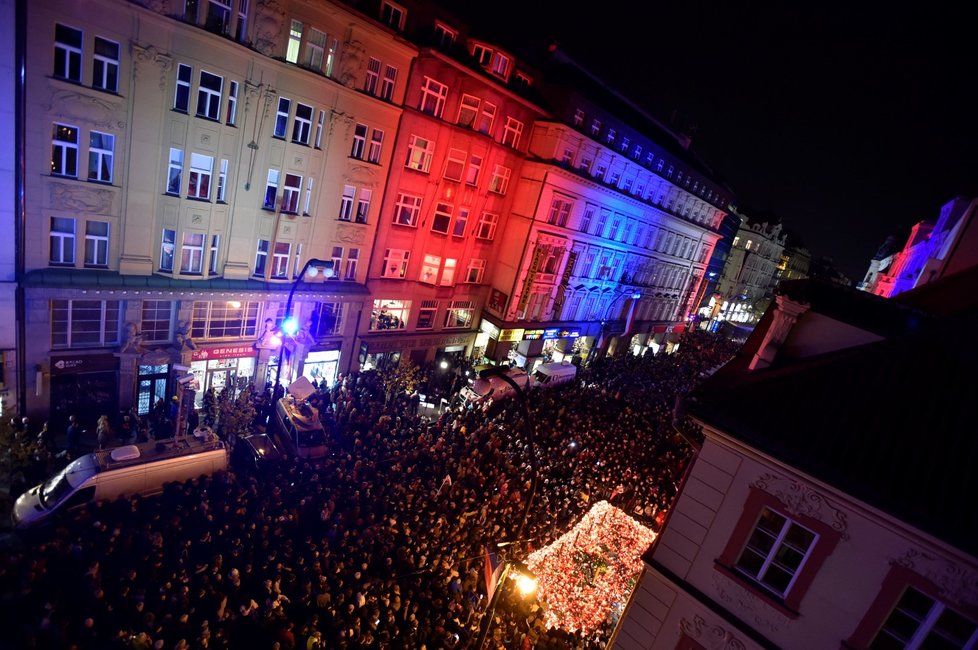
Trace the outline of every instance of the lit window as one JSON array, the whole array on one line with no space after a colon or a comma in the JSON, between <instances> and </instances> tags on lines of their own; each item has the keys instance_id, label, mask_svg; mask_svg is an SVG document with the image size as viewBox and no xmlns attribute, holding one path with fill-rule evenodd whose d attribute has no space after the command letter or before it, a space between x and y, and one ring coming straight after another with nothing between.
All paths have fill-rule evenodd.
<instances>
[{"instance_id":1,"label":"lit window","mask_svg":"<svg viewBox=\"0 0 978 650\"><path fill-rule=\"evenodd\" d=\"M202 270L203 260L203 252L205 235L202 233L185 232L182 239L180 272L184 274L200 274Z\"/></svg>"},{"instance_id":2,"label":"lit window","mask_svg":"<svg viewBox=\"0 0 978 650\"><path fill-rule=\"evenodd\" d=\"M457 264L457 259L445 258L440 284L442 286L450 286L454 285L454 277Z\"/></svg>"},{"instance_id":3,"label":"lit window","mask_svg":"<svg viewBox=\"0 0 978 650\"><path fill-rule=\"evenodd\" d=\"M366 140L368 132L368 127L364 124L356 123L354 131L352 149L350 155L351 158L362 159L366 149Z\"/></svg>"},{"instance_id":4,"label":"lit window","mask_svg":"<svg viewBox=\"0 0 978 650\"><path fill-rule=\"evenodd\" d=\"M364 86L364 91L372 95L376 95L381 69L381 61L375 58L371 57L368 61Z\"/></svg>"},{"instance_id":5,"label":"lit window","mask_svg":"<svg viewBox=\"0 0 978 650\"><path fill-rule=\"evenodd\" d=\"M511 173L511 169L501 165L495 165L488 189L491 192L503 195L506 193Z\"/></svg>"},{"instance_id":6,"label":"lit window","mask_svg":"<svg viewBox=\"0 0 978 650\"><path fill-rule=\"evenodd\" d=\"M379 164L381 160L384 133L382 130L374 128L372 131L371 139L368 152L368 162Z\"/></svg>"},{"instance_id":7,"label":"lit window","mask_svg":"<svg viewBox=\"0 0 978 650\"><path fill-rule=\"evenodd\" d=\"M817 535L793 521L765 507L736 564L737 569L779 596L784 596L792 586L795 577L803 565L817 539Z\"/></svg>"},{"instance_id":8,"label":"lit window","mask_svg":"<svg viewBox=\"0 0 978 650\"><path fill-rule=\"evenodd\" d=\"M118 88L119 54L120 49L119 44L96 36L94 44L93 71L93 79L92 84L93 88L104 90L111 92L116 92Z\"/></svg>"},{"instance_id":9,"label":"lit window","mask_svg":"<svg viewBox=\"0 0 978 650\"><path fill-rule=\"evenodd\" d=\"M237 81L229 81L229 90L227 102L227 110L226 114L227 124L233 126L236 124L236 113L239 85Z\"/></svg>"},{"instance_id":10,"label":"lit window","mask_svg":"<svg viewBox=\"0 0 978 650\"><path fill-rule=\"evenodd\" d=\"M196 116L214 120L220 120L220 114L223 84L223 77L217 75L201 70L198 91Z\"/></svg>"},{"instance_id":11,"label":"lit window","mask_svg":"<svg viewBox=\"0 0 978 650\"><path fill-rule=\"evenodd\" d=\"M259 239L257 244L254 275L260 277L264 277L265 276L270 246L269 240Z\"/></svg>"},{"instance_id":12,"label":"lit window","mask_svg":"<svg viewBox=\"0 0 978 650\"><path fill-rule=\"evenodd\" d=\"M212 302L199 301L193 302L191 336L196 339L237 339L257 336L262 303L258 301L242 302L221 300Z\"/></svg>"},{"instance_id":13,"label":"lit window","mask_svg":"<svg viewBox=\"0 0 978 650\"><path fill-rule=\"evenodd\" d=\"M291 23L286 55L286 61L293 63L297 63L298 59L302 35L303 26L301 22L293 19Z\"/></svg>"},{"instance_id":14,"label":"lit window","mask_svg":"<svg viewBox=\"0 0 978 650\"><path fill-rule=\"evenodd\" d=\"M292 101L284 97L280 97L278 103L276 119L274 126L273 136L277 138L285 138L287 130L288 119Z\"/></svg>"},{"instance_id":15,"label":"lit window","mask_svg":"<svg viewBox=\"0 0 978 650\"><path fill-rule=\"evenodd\" d=\"M269 169L267 177L265 194L262 207L267 210L276 210L277 194L280 172L275 169Z\"/></svg>"},{"instance_id":16,"label":"lit window","mask_svg":"<svg viewBox=\"0 0 978 650\"><path fill-rule=\"evenodd\" d=\"M77 178L78 154L78 141L79 131L77 127L54 123L53 128L51 174Z\"/></svg>"},{"instance_id":17,"label":"lit window","mask_svg":"<svg viewBox=\"0 0 978 650\"><path fill-rule=\"evenodd\" d=\"M370 319L369 330L374 331L404 329L409 320L411 301L392 300L374 300Z\"/></svg>"},{"instance_id":18,"label":"lit window","mask_svg":"<svg viewBox=\"0 0 978 650\"><path fill-rule=\"evenodd\" d=\"M283 188L282 205L281 209L283 213L296 214L298 211L298 205L302 184L302 176L291 174L286 174L284 181Z\"/></svg>"},{"instance_id":19,"label":"lit window","mask_svg":"<svg viewBox=\"0 0 978 650\"><path fill-rule=\"evenodd\" d=\"M113 169L114 135L91 131L90 135L88 180L93 181L111 183L113 179Z\"/></svg>"},{"instance_id":20,"label":"lit window","mask_svg":"<svg viewBox=\"0 0 978 650\"><path fill-rule=\"evenodd\" d=\"M410 251L401 249L386 249L383 261L382 277L403 279L406 275L410 255Z\"/></svg>"},{"instance_id":21,"label":"lit window","mask_svg":"<svg viewBox=\"0 0 978 650\"><path fill-rule=\"evenodd\" d=\"M271 273L271 277L276 278L286 278L288 273L288 267L291 254L291 243L285 242L276 242L274 247Z\"/></svg>"},{"instance_id":22,"label":"lit window","mask_svg":"<svg viewBox=\"0 0 978 650\"><path fill-rule=\"evenodd\" d=\"M55 28L55 51L54 76L63 79L77 83L81 83L81 70L82 42L83 36L82 31L56 23Z\"/></svg>"},{"instance_id":23,"label":"lit window","mask_svg":"<svg viewBox=\"0 0 978 650\"><path fill-rule=\"evenodd\" d=\"M188 190L188 198L209 199L211 178L213 167L213 158L192 152L189 177Z\"/></svg>"},{"instance_id":24,"label":"lit window","mask_svg":"<svg viewBox=\"0 0 978 650\"><path fill-rule=\"evenodd\" d=\"M175 230L169 229L163 229L162 234L161 246L160 263L159 267L161 271L169 272L173 272L175 253Z\"/></svg>"},{"instance_id":25,"label":"lit window","mask_svg":"<svg viewBox=\"0 0 978 650\"><path fill-rule=\"evenodd\" d=\"M76 221L72 218L65 218L51 217L50 222L50 249L49 262L53 265L75 265L75 235Z\"/></svg>"},{"instance_id":26,"label":"lit window","mask_svg":"<svg viewBox=\"0 0 978 650\"><path fill-rule=\"evenodd\" d=\"M448 91L447 86L429 77L425 76L419 108L423 112L437 117L441 117L443 113Z\"/></svg>"},{"instance_id":27,"label":"lit window","mask_svg":"<svg viewBox=\"0 0 978 650\"><path fill-rule=\"evenodd\" d=\"M753 243L752 240L748 240L746 244L745 243L745 248L746 250L750 250Z\"/></svg>"},{"instance_id":28,"label":"lit window","mask_svg":"<svg viewBox=\"0 0 978 650\"><path fill-rule=\"evenodd\" d=\"M409 140L408 155L405 164L410 169L427 173L429 170L434 150L434 142L416 135L411 135Z\"/></svg>"},{"instance_id":29,"label":"lit window","mask_svg":"<svg viewBox=\"0 0 978 650\"><path fill-rule=\"evenodd\" d=\"M437 203L432 219L431 231L447 235L449 228L453 207L451 204L443 203Z\"/></svg>"},{"instance_id":30,"label":"lit window","mask_svg":"<svg viewBox=\"0 0 978 650\"><path fill-rule=\"evenodd\" d=\"M437 281L438 274L441 264L441 257L427 254L423 258L419 280L421 282L434 285Z\"/></svg>"},{"instance_id":31,"label":"lit window","mask_svg":"<svg viewBox=\"0 0 978 650\"><path fill-rule=\"evenodd\" d=\"M294 120L292 138L293 142L301 144L308 145L311 133L313 111L312 107L301 103L297 103Z\"/></svg>"},{"instance_id":32,"label":"lit window","mask_svg":"<svg viewBox=\"0 0 978 650\"><path fill-rule=\"evenodd\" d=\"M393 218L393 222L398 225L413 226L417 225L422 203L422 197L403 193L399 193L397 197Z\"/></svg>"},{"instance_id":33,"label":"lit window","mask_svg":"<svg viewBox=\"0 0 978 650\"><path fill-rule=\"evenodd\" d=\"M174 109L185 113L189 111L189 107L192 73L192 68L184 64L179 64L177 74L174 101Z\"/></svg>"},{"instance_id":34,"label":"lit window","mask_svg":"<svg viewBox=\"0 0 978 650\"><path fill-rule=\"evenodd\" d=\"M404 8L391 2L384 0L381 10L381 21L398 31L403 31L406 13Z\"/></svg>"},{"instance_id":35,"label":"lit window","mask_svg":"<svg viewBox=\"0 0 978 650\"><path fill-rule=\"evenodd\" d=\"M92 267L106 267L108 263L109 233L109 223L98 221L86 221L86 227L85 250L85 266Z\"/></svg>"},{"instance_id":36,"label":"lit window","mask_svg":"<svg viewBox=\"0 0 978 650\"><path fill-rule=\"evenodd\" d=\"M446 311L445 328L465 328L470 327L473 321L474 309L472 300L453 300Z\"/></svg>"}]
</instances>

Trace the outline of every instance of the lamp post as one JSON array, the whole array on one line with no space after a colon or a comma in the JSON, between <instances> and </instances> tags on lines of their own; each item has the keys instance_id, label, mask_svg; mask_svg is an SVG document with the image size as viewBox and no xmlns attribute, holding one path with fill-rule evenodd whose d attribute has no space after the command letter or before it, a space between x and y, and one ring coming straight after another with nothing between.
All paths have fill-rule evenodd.
<instances>
[{"instance_id":1,"label":"lamp post","mask_svg":"<svg viewBox=\"0 0 978 650\"><path fill-rule=\"evenodd\" d=\"M325 279L331 277L333 272L333 261L327 261L316 259L309 259L293 282L287 300L284 317L282 323L282 331L290 336L296 335L298 328L298 323L291 313L294 295L299 283L303 281L308 271L314 278L322 267ZM279 349L279 357L276 372L275 383L273 387L273 397L280 384L281 373L284 360L285 346L283 341Z\"/></svg>"},{"instance_id":2,"label":"lamp post","mask_svg":"<svg viewBox=\"0 0 978 650\"><path fill-rule=\"evenodd\" d=\"M493 366L479 371L479 378L472 384L473 391L485 395L490 394L488 377L497 377L514 389L517 398L520 404L523 416L523 431L528 443L531 474L531 488L514 539L518 542L522 540L525 527L537 490L538 470L535 445L535 432L531 419L525 392L507 373L508 368L501 366ZM502 586L498 586L494 593L480 624L480 633L475 647L481 650L484 646L492 623L493 614ZM524 567L517 579L517 586L521 593L528 595L535 591L535 581L528 569ZM518 565L508 561L500 580L501 585L511 569Z\"/></svg>"}]
</instances>

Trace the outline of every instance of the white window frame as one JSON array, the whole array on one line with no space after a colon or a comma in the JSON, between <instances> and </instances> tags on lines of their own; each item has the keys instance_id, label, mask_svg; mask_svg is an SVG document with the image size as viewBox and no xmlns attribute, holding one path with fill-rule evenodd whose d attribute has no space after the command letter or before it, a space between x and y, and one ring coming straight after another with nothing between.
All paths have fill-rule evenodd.
<instances>
[{"instance_id":1,"label":"white window frame","mask_svg":"<svg viewBox=\"0 0 978 650\"><path fill-rule=\"evenodd\" d=\"M229 81L229 87L226 112L226 123L231 126L235 126L236 122L237 103L239 88L239 82L231 80L233 81ZM245 2L248 0L240 0Z\"/></svg>"},{"instance_id":2,"label":"white window frame","mask_svg":"<svg viewBox=\"0 0 978 650\"><path fill-rule=\"evenodd\" d=\"M950 610L973 625L976 624L966 614L938 599L911 585L907 585L888 614L884 619L871 645L875 645L876 641L884 636L898 643L903 643L903 640L886 630L886 625L895 612L899 611L902 616L914 620L917 624L916 630L906 642L905 650L919 650L931 635L946 610ZM899 608L900 603L911 589L932 603L923 619L918 620L916 614ZM978 647L978 628L970 636L964 640L964 647L971 649ZM951 642L945 637L938 635L938 637Z\"/></svg>"},{"instance_id":3,"label":"white window frame","mask_svg":"<svg viewBox=\"0 0 978 650\"><path fill-rule=\"evenodd\" d=\"M88 220L86 223L86 228L84 254L84 265L87 267L96 267L103 268L108 267L108 259L111 225L109 222L93 220ZM105 225L105 235L90 232L90 226L93 224ZM91 246L92 257L89 256Z\"/></svg>"},{"instance_id":4,"label":"white window frame","mask_svg":"<svg viewBox=\"0 0 978 650\"><path fill-rule=\"evenodd\" d=\"M341 197L341 202L338 217L339 220L348 222L352 221L356 194L357 190L355 186L349 185L345 185Z\"/></svg>"},{"instance_id":5,"label":"white window frame","mask_svg":"<svg viewBox=\"0 0 978 650\"><path fill-rule=\"evenodd\" d=\"M498 225L498 214L486 211L481 214L477 226L475 238L487 241L493 241L495 232Z\"/></svg>"},{"instance_id":6,"label":"white window frame","mask_svg":"<svg viewBox=\"0 0 978 650\"><path fill-rule=\"evenodd\" d=\"M114 146L115 136L111 134L95 131L90 131L89 160L88 181L112 184L114 173ZM93 135L102 137L103 144L107 142L110 148L98 147L93 143ZM103 165L107 160L108 177L104 178L102 174L102 169Z\"/></svg>"},{"instance_id":7,"label":"white window frame","mask_svg":"<svg viewBox=\"0 0 978 650\"><path fill-rule=\"evenodd\" d=\"M357 224L364 224L368 223L370 206L372 195L372 190L360 188L358 192L356 213L354 219Z\"/></svg>"},{"instance_id":8,"label":"white window frame","mask_svg":"<svg viewBox=\"0 0 978 650\"><path fill-rule=\"evenodd\" d=\"M445 169L442 177L453 182L461 182L465 169L466 153L463 149L450 148L446 158ZM449 173L454 165L457 169L457 174L453 176Z\"/></svg>"},{"instance_id":9,"label":"white window frame","mask_svg":"<svg viewBox=\"0 0 978 650\"><path fill-rule=\"evenodd\" d=\"M381 7L381 21L385 24L399 31L403 31L407 14L407 10L401 5L394 3L389 0L383 0Z\"/></svg>"},{"instance_id":10,"label":"white window frame","mask_svg":"<svg viewBox=\"0 0 978 650\"><path fill-rule=\"evenodd\" d=\"M417 330L429 330L434 328L435 318L437 314L438 304L438 300L421 300L416 327Z\"/></svg>"},{"instance_id":11,"label":"white window frame","mask_svg":"<svg viewBox=\"0 0 978 650\"><path fill-rule=\"evenodd\" d=\"M307 67L317 71L321 71L323 65L328 34L311 26L306 41L306 49L303 64Z\"/></svg>"},{"instance_id":12,"label":"white window frame","mask_svg":"<svg viewBox=\"0 0 978 650\"><path fill-rule=\"evenodd\" d=\"M481 103L481 99L473 95L467 94L463 94L459 104L459 108L456 123L461 126L468 128L474 129L480 114ZM470 113L472 118L468 120L463 118Z\"/></svg>"},{"instance_id":13,"label":"white window frame","mask_svg":"<svg viewBox=\"0 0 978 650\"><path fill-rule=\"evenodd\" d=\"M206 239L205 233L189 231L185 231L181 241L180 274L197 275L201 275L203 268L203 263L204 247Z\"/></svg>"},{"instance_id":14,"label":"white window frame","mask_svg":"<svg viewBox=\"0 0 978 650\"><path fill-rule=\"evenodd\" d=\"M52 325L52 348L103 347L119 343L119 331L124 309L122 302L117 300L69 299L67 300L53 300L49 303L50 313L50 322L55 323L54 314L56 303L62 303L67 315L65 337L65 342L58 342L54 341L55 331ZM74 339L72 326L74 318L73 310L74 304L80 302L95 302L100 303L99 332L99 340L95 342L78 343ZM116 317L114 324L108 321L109 303L113 303L115 307Z\"/></svg>"},{"instance_id":15,"label":"white window frame","mask_svg":"<svg viewBox=\"0 0 978 650\"><path fill-rule=\"evenodd\" d=\"M285 58L288 63L297 64L300 51L303 29L303 22L291 18Z\"/></svg>"},{"instance_id":16,"label":"white window frame","mask_svg":"<svg viewBox=\"0 0 978 650\"><path fill-rule=\"evenodd\" d=\"M220 234L212 234L210 241L208 265L208 271L210 275L217 275L218 273L219 256L220 238L221 238Z\"/></svg>"},{"instance_id":17,"label":"white window frame","mask_svg":"<svg viewBox=\"0 0 978 650\"><path fill-rule=\"evenodd\" d=\"M431 115L437 118L441 118L444 111L448 93L448 86L429 76L424 76L424 81L422 85L418 108L423 113Z\"/></svg>"},{"instance_id":18,"label":"white window frame","mask_svg":"<svg viewBox=\"0 0 978 650\"><path fill-rule=\"evenodd\" d=\"M382 61L371 56L366 67L366 73L363 91L372 95L377 95L381 72Z\"/></svg>"},{"instance_id":19,"label":"white window frame","mask_svg":"<svg viewBox=\"0 0 978 650\"><path fill-rule=\"evenodd\" d=\"M452 215L455 207L450 203L444 202L437 202L432 215L430 232L446 235L450 232L451 227Z\"/></svg>"},{"instance_id":20,"label":"white window frame","mask_svg":"<svg viewBox=\"0 0 978 650\"><path fill-rule=\"evenodd\" d=\"M210 120L219 121L221 116L221 107L223 96L224 80L223 76L201 69L198 76L198 89L196 111L196 116L205 118ZM204 86L204 74L219 80L219 88L215 90Z\"/></svg>"},{"instance_id":21,"label":"white window frame","mask_svg":"<svg viewBox=\"0 0 978 650\"><path fill-rule=\"evenodd\" d=\"M140 331L143 343L165 343L171 341L173 337L173 329L176 312L173 300L142 300L140 307ZM151 326L147 326L147 323L155 323Z\"/></svg>"},{"instance_id":22,"label":"white window frame","mask_svg":"<svg viewBox=\"0 0 978 650\"><path fill-rule=\"evenodd\" d=\"M790 592L798 577L803 571L808 560L819 541L820 537L818 533L810 529L788 515L771 508L764 507L759 514L743 547L739 552L735 567L739 572L764 589L780 597L784 597ZM797 526L810 533L813 537L810 543L797 567L793 572L790 580L783 592L779 592L773 587L762 581L785 542L785 538L793 525ZM767 554L761 567L755 575L740 567L740 559L748 548L749 541L757 529L765 510L769 511L785 520L780 531L777 535L773 544ZM761 556L759 550L751 548L751 552ZM788 567L780 566L781 570L787 572ZM799 549L789 546L793 550L798 553Z\"/></svg>"},{"instance_id":23,"label":"white window frame","mask_svg":"<svg viewBox=\"0 0 978 650\"><path fill-rule=\"evenodd\" d=\"M450 302L449 306L446 310L444 325L444 329L463 329L471 326L474 321L474 303L470 300L454 300ZM463 313L467 314L467 318L463 319L458 318L458 313ZM467 323L459 323L460 320L467 320Z\"/></svg>"},{"instance_id":24,"label":"white window frame","mask_svg":"<svg viewBox=\"0 0 978 650\"><path fill-rule=\"evenodd\" d=\"M306 181L306 187L304 200L302 214L307 216L310 215L310 211L314 182L314 178L310 175Z\"/></svg>"},{"instance_id":25,"label":"white window frame","mask_svg":"<svg viewBox=\"0 0 978 650\"><path fill-rule=\"evenodd\" d=\"M210 198L214 158L209 156L192 152L191 157L190 170L188 176L188 198L194 198L206 200Z\"/></svg>"},{"instance_id":26,"label":"white window frame","mask_svg":"<svg viewBox=\"0 0 978 650\"><path fill-rule=\"evenodd\" d=\"M488 190L490 192L502 195L506 194L511 175L511 168L499 164L495 164Z\"/></svg>"},{"instance_id":27,"label":"white window frame","mask_svg":"<svg viewBox=\"0 0 978 650\"><path fill-rule=\"evenodd\" d=\"M52 134L52 153L51 174L71 178L78 178L79 146L80 129L74 126L60 123L53 123ZM59 139L59 127L72 130L74 134L74 140ZM55 172L55 160L60 161L61 171ZM74 173L67 173L69 163L73 163Z\"/></svg>"},{"instance_id":28,"label":"white window frame","mask_svg":"<svg viewBox=\"0 0 978 650\"><path fill-rule=\"evenodd\" d=\"M176 229L162 228L159 264L159 270L165 272L172 273L174 269L176 257ZM169 256L169 265L164 264L168 252Z\"/></svg>"},{"instance_id":29,"label":"white window frame","mask_svg":"<svg viewBox=\"0 0 978 650\"><path fill-rule=\"evenodd\" d=\"M369 128L366 124L360 123L356 123L354 127L353 138L350 157L355 159L362 160L366 151L366 142Z\"/></svg>"},{"instance_id":30,"label":"white window frame","mask_svg":"<svg viewBox=\"0 0 978 650\"><path fill-rule=\"evenodd\" d=\"M229 160L225 159L221 159L220 162L216 200L220 203L226 202L227 178Z\"/></svg>"},{"instance_id":31,"label":"white window frame","mask_svg":"<svg viewBox=\"0 0 978 650\"><path fill-rule=\"evenodd\" d=\"M458 265L458 260L454 258L445 258L442 267L441 276L439 280L439 286L455 286L455 275Z\"/></svg>"},{"instance_id":32,"label":"white window frame","mask_svg":"<svg viewBox=\"0 0 978 650\"><path fill-rule=\"evenodd\" d=\"M359 258L360 249L356 248L350 248L347 252L345 268L343 276L343 281L356 281L356 276Z\"/></svg>"},{"instance_id":33,"label":"white window frame","mask_svg":"<svg viewBox=\"0 0 978 650\"><path fill-rule=\"evenodd\" d=\"M269 254L271 250L271 241L264 239L259 239L256 248L255 264L253 274L256 277L266 277L269 270Z\"/></svg>"},{"instance_id":34,"label":"white window frame","mask_svg":"<svg viewBox=\"0 0 978 650\"><path fill-rule=\"evenodd\" d=\"M321 149L321 145L325 118L325 110L319 110L317 120L314 144L316 149Z\"/></svg>"},{"instance_id":35,"label":"white window frame","mask_svg":"<svg viewBox=\"0 0 978 650\"><path fill-rule=\"evenodd\" d=\"M476 284L480 284L483 279L486 266L486 259L472 258L469 262L468 266L466 270L465 283Z\"/></svg>"},{"instance_id":36,"label":"white window frame","mask_svg":"<svg viewBox=\"0 0 978 650\"><path fill-rule=\"evenodd\" d=\"M433 140L413 134L409 137L408 154L405 163L405 167L417 171L424 173L429 173L430 167L434 152L435 144ZM419 141L425 144L419 144Z\"/></svg>"},{"instance_id":37,"label":"white window frame","mask_svg":"<svg viewBox=\"0 0 978 650\"><path fill-rule=\"evenodd\" d=\"M385 249L383 260L383 266L381 270L381 277L388 278L403 279L407 277L407 272L410 259L411 250L401 249Z\"/></svg>"},{"instance_id":38,"label":"white window frame","mask_svg":"<svg viewBox=\"0 0 978 650\"><path fill-rule=\"evenodd\" d=\"M477 131L491 136L497 111L497 106L491 102L483 101L478 123L475 129Z\"/></svg>"},{"instance_id":39,"label":"white window frame","mask_svg":"<svg viewBox=\"0 0 978 650\"><path fill-rule=\"evenodd\" d=\"M452 226L451 235L457 238L464 238L466 233L467 225L470 214L470 209L467 207L459 207Z\"/></svg>"},{"instance_id":40,"label":"white window frame","mask_svg":"<svg viewBox=\"0 0 978 650\"><path fill-rule=\"evenodd\" d=\"M292 142L305 145L309 144L312 127L312 121L315 111L313 107L297 101L293 121ZM300 115L300 109L308 109L308 116L304 117Z\"/></svg>"},{"instance_id":41,"label":"white window frame","mask_svg":"<svg viewBox=\"0 0 978 650\"><path fill-rule=\"evenodd\" d=\"M237 22L235 30L235 40L241 42L245 42L247 38L249 1L250 0L238 0L237 18Z\"/></svg>"},{"instance_id":42,"label":"white window frame","mask_svg":"<svg viewBox=\"0 0 978 650\"><path fill-rule=\"evenodd\" d=\"M435 21L434 31L435 35L435 39L441 49L445 49L450 48L454 45L455 41L458 36L458 31L451 28L439 21Z\"/></svg>"},{"instance_id":43,"label":"white window frame","mask_svg":"<svg viewBox=\"0 0 978 650\"><path fill-rule=\"evenodd\" d=\"M397 225L413 227L417 226L424 197L403 192L398 193L393 216L393 223ZM401 217L405 214L409 215L410 219L406 223Z\"/></svg>"},{"instance_id":44,"label":"white window frame","mask_svg":"<svg viewBox=\"0 0 978 650\"><path fill-rule=\"evenodd\" d=\"M50 265L67 266L74 266L76 254L76 242L77 220L69 217L51 217L49 221L49 261ZM55 230L55 219L70 222L71 226L70 232L66 230Z\"/></svg>"},{"instance_id":45,"label":"white window frame","mask_svg":"<svg viewBox=\"0 0 978 650\"><path fill-rule=\"evenodd\" d=\"M93 61L93 76L92 87L98 89L114 93L118 91L119 69L119 60L121 49L120 43L98 36L94 38ZM116 54L114 58L97 52L100 41L108 44L116 48ZM110 71L114 71L114 83L110 83ZM101 66L101 79L98 78L100 64Z\"/></svg>"},{"instance_id":46,"label":"white window frame","mask_svg":"<svg viewBox=\"0 0 978 650\"><path fill-rule=\"evenodd\" d=\"M270 273L270 277L274 279L284 279L288 277L288 270L292 255L292 244L289 242L284 242L276 241L272 250L272 263Z\"/></svg>"},{"instance_id":47,"label":"white window frame","mask_svg":"<svg viewBox=\"0 0 978 650\"><path fill-rule=\"evenodd\" d=\"M367 161L376 164L380 164L381 160L384 135L384 131L373 127L370 142L368 148Z\"/></svg>"},{"instance_id":48,"label":"white window frame","mask_svg":"<svg viewBox=\"0 0 978 650\"><path fill-rule=\"evenodd\" d=\"M295 174L285 173L282 183L282 191L281 212L288 214L298 214L299 200L302 189L302 176Z\"/></svg>"},{"instance_id":49,"label":"white window frame","mask_svg":"<svg viewBox=\"0 0 978 650\"><path fill-rule=\"evenodd\" d=\"M291 112L291 99L281 96L278 99L276 111L276 118L273 124L273 137L279 139L285 139L288 132L288 126L289 116Z\"/></svg>"},{"instance_id":50,"label":"white window frame","mask_svg":"<svg viewBox=\"0 0 978 650\"><path fill-rule=\"evenodd\" d=\"M467 185L477 187L482 166L485 158L481 155L472 153L469 157L468 165L466 171L465 181Z\"/></svg>"},{"instance_id":51,"label":"white window frame","mask_svg":"<svg viewBox=\"0 0 978 650\"><path fill-rule=\"evenodd\" d=\"M393 101L393 96L396 84L398 69L394 66L385 63L385 65L379 93L380 98L386 101Z\"/></svg>"},{"instance_id":52,"label":"white window frame","mask_svg":"<svg viewBox=\"0 0 978 650\"><path fill-rule=\"evenodd\" d=\"M438 277L442 262L442 257L431 254L424 254L418 279L419 282L434 286L438 284Z\"/></svg>"},{"instance_id":53,"label":"white window frame","mask_svg":"<svg viewBox=\"0 0 978 650\"><path fill-rule=\"evenodd\" d=\"M265 192L263 196L262 208L268 210L276 210L278 203L278 188L281 177L280 170L273 168L269 168L266 181ZM271 198L271 202L269 202L269 190L272 190Z\"/></svg>"},{"instance_id":54,"label":"white window frame","mask_svg":"<svg viewBox=\"0 0 978 650\"><path fill-rule=\"evenodd\" d=\"M64 24L56 23L55 28L55 63L57 67L59 58L63 60L65 75L63 76L53 75L55 76L76 83L81 83L82 79L82 55L84 47L84 34L83 30ZM80 45L76 46L57 40L57 29L59 26L65 29L71 30L78 33L80 37ZM77 64L78 72L77 78L71 76L72 60Z\"/></svg>"},{"instance_id":55,"label":"white window frame","mask_svg":"<svg viewBox=\"0 0 978 650\"><path fill-rule=\"evenodd\" d=\"M193 74L193 70L192 66L180 63L178 64L175 87L173 109L180 112L189 113L189 107L191 96ZM180 92L182 88L186 94L182 107L180 100Z\"/></svg>"}]
</instances>

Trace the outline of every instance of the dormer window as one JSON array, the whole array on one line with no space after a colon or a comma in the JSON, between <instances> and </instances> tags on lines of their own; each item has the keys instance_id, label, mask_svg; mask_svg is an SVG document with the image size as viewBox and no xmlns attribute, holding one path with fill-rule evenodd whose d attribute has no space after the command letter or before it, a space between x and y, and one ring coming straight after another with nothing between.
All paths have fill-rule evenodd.
<instances>
[{"instance_id":1,"label":"dormer window","mask_svg":"<svg viewBox=\"0 0 978 650\"><path fill-rule=\"evenodd\" d=\"M614 129L608 129L606 136L606 142L609 144L613 143L615 139L616 135L616 130Z\"/></svg>"},{"instance_id":2,"label":"dormer window","mask_svg":"<svg viewBox=\"0 0 978 650\"><path fill-rule=\"evenodd\" d=\"M532 84L532 78L525 73L519 71L515 73L515 75L517 84L521 87L526 88L530 87Z\"/></svg>"},{"instance_id":3,"label":"dormer window","mask_svg":"<svg viewBox=\"0 0 978 650\"><path fill-rule=\"evenodd\" d=\"M511 62L510 58L498 52L493 52L492 63L490 71L494 74L502 78L508 77Z\"/></svg>"},{"instance_id":4,"label":"dormer window","mask_svg":"<svg viewBox=\"0 0 978 650\"><path fill-rule=\"evenodd\" d=\"M407 11L402 7L388 0L384 0L381 9L381 21L396 30L403 31Z\"/></svg>"},{"instance_id":5,"label":"dormer window","mask_svg":"<svg viewBox=\"0 0 978 650\"><path fill-rule=\"evenodd\" d=\"M508 79L511 68L512 61L510 57L483 44L472 43L472 55L482 67L492 74L504 80Z\"/></svg>"},{"instance_id":6,"label":"dormer window","mask_svg":"<svg viewBox=\"0 0 978 650\"><path fill-rule=\"evenodd\" d=\"M480 44L473 44L473 55L480 65L487 68L490 63L492 58L492 50Z\"/></svg>"},{"instance_id":7,"label":"dormer window","mask_svg":"<svg viewBox=\"0 0 978 650\"><path fill-rule=\"evenodd\" d=\"M434 29L435 43L440 49L447 50L453 46L458 35L457 31L440 22L436 22Z\"/></svg>"}]
</instances>

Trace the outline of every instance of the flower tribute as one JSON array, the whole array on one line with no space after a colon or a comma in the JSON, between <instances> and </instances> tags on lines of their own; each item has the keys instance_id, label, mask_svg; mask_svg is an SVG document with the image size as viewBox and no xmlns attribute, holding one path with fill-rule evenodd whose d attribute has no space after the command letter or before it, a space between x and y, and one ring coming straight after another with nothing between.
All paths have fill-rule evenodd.
<instances>
[{"instance_id":1,"label":"flower tribute","mask_svg":"<svg viewBox=\"0 0 978 650\"><path fill-rule=\"evenodd\" d=\"M605 501L598 501L575 526L551 544L531 554L526 563L538 578L540 599L545 602L545 624L550 628L558 627L570 631L593 632L612 616L616 618L620 615L635 585L642 566L641 557L655 538L655 533L638 523L624 512Z\"/></svg>"}]
</instances>

